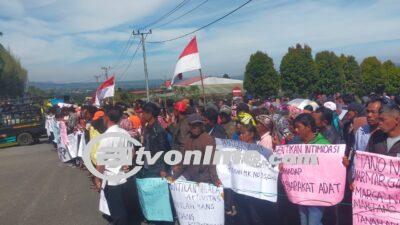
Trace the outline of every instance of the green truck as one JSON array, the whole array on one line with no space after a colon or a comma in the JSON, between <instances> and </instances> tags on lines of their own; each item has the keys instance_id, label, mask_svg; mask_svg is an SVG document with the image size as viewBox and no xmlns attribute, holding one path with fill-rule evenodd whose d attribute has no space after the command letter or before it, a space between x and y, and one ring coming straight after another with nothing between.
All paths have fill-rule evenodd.
<instances>
[{"instance_id":1,"label":"green truck","mask_svg":"<svg viewBox=\"0 0 400 225\"><path fill-rule=\"evenodd\" d=\"M45 121L43 113L41 108L30 103L21 103L17 104L3 103L0 107L0 147L7 147L15 145L30 145L36 142L38 142L40 137L46 135L45 125Z\"/></svg>"}]
</instances>

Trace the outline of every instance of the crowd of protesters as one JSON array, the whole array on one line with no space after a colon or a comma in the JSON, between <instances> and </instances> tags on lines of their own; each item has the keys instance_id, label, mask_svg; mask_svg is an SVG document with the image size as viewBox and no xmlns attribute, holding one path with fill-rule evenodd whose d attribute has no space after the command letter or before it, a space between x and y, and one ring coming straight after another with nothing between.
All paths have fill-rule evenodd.
<instances>
[{"instance_id":1,"label":"crowd of protesters","mask_svg":"<svg viewBox=\"0 0 400 225\"><path fill-rule=\"evenodd\" d=\"M206 104L198 103L190 99L184 99L174 102L170 100L147 103L139 100L133 104L117 103L99 108L93 106L71 107L52 107L47 114L47 127L49 135L54 142L68 142L66 135L76 132L83 132L86 143L101 133L118 132L127 134L139 141L153 157L159 150L164 153L172 149L182 151L195 149L204 152L207 146L216 146L215 138L236 140L260 145L268 149L274 149L276 145L295 144L346 144L346 152L342 162L347 168L346 194L341 204L329 207L300 206L289 202L281 183L278 188L278 202L274 203L238 194L226 189L224 194L225 202L226 224L251 225L266 224L289 225L352 225L351 192L353 188L352 181L352 174L354 150L363 151L398 157L400 156L400 111L397 100L384 95L372 94L357 100L351 95L342 95L338 93L333 96L319 95L314 99L318 106L308 105L301 109L287 104L288 98L275 98L264 100L254 98L225 100L208 100ZM119 182L102 182L100 178L90 176L92 188L99 192L104 191L110 213L110 221L114 224L139 224L144 221L138 201L135 178L164 177L172 182L182 176L189 181L209 183L218 186L222 185L218 177L215 165L184 165L168 166L160 159L155 165L147 165L135 176ZM96 166L96 150L90 153L92 162L100 172L111 174L123 173L130 169L125 167L111 168L104 166ZM85 166L79 158L72 161L70 165L84 169ZM172 224L165 222L145 221L151 224Z\"/></svg>"}]
</instances>

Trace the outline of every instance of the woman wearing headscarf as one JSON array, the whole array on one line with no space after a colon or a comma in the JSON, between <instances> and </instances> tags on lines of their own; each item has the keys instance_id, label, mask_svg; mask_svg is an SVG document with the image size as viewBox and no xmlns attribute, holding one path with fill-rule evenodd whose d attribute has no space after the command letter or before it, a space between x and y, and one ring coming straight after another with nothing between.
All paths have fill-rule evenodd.
<instances>
[{"instance_id":1,"label":"woman wearing headscarf","mask_svg":"<svg viewBox=\"0 0 400 225\"><path fill-rule=\"evenodd\" d=\"M274 125L273 121L271 117L267 115L260 115L256 117L257 125L256 124L257 131L260 137L260 140L256 143L259 145L263 146L263 147L271 150L275 147L273 133Z\"/></svg>"}]
</instances>

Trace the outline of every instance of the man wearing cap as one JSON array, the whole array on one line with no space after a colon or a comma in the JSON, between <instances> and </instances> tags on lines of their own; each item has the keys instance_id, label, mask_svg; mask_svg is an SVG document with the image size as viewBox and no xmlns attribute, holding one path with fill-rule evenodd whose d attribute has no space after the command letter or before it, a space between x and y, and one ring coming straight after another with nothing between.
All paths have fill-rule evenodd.
<instances>
[{"instance_id":1,"label":"man wearing cap","mask_svg":"<svg viewBox=\"0 0 400 225\"><path fill-rule=\"evenodd\" d=\"M188 122L190 129L189 134L189 138L184 142L184 146L182 152L183 157L186 151L198 150L202 152L202 157L201 162L203 162L203 159L207 146L212 146L212 157L214 154L216 145L215 141L205 130L203 118L197 114L192 114L188 116ZM173 178L174 180L181 176L182 176L187 180L199 183L208 183L213 184L219 186L221 183L218 178L215 165L202 165L202 163L199 165L185 165L179 164L173 168Z\"/></svg>"}]
</instances>

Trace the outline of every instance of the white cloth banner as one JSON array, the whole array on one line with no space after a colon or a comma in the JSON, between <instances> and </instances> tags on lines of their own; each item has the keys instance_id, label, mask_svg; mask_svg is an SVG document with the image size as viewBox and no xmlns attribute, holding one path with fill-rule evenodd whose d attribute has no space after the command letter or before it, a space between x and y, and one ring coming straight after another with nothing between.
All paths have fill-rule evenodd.
<instances>
[{"instance_id":1,"label":"white cloth banner","mask_svg":"<svg viewBox=\"0 0 400 225\"><path fill-rule=\"evenodd\" d=\"M277 185L279 172L278 168L274 167L268 162L268 158L272 153L272 151L261 146L233 140L223 139L216 139L216 151L231 152L232 154L221 154L221 162L230 162L228 163L221 163L217 164L217 170L218 176L224 187L231 189L237 193L272 202L277 202ZM256 160L259 162L257 166L252 166L246 163L249 160ZM251 155L257 154L258 159L250 156L250 150L253 150ZM242 157L238 160L234 158L239 155L238 154ZM230 158L224 160L224 156Z\"/></svg>"},{"instance_id":2,"label":"white cloth banner","mask_svg":"<svg viewBox=\"0 0 400 225\"><path fill-rule=\"evenodd\" d=\"M196 224L207 225L224 225L224 209L223 188L212 185L211 184L190 182L188 181L177 180L170 185L170 189L179 223L181 225L192 225Z\"/></svg>"},{"instance_id":3,"label":"white cloth banner","mask_svg":"<svg viewBox=\"0 0 400 225\"><path fill-rule=\"evenodd\" d=\"M79 142L78 147L77 153L78 157L81 157L82 159L83 152L86 146L85 135L85 133L83 132L78 132L77 135L80 136Z\"/></svg>"},{"instance_id":4,"label":"white cloth banner","mask_svg":"<svg viewBox=\"0 0 400 225\"><path fill-rule=\"evenodd\" d=\"M66 146L71 157L73 159L77 157L78 149L78 136L75 134L69 134L68 137L68 142Z\"/></svg>"},{"instance_id":5,"label":"white cloth banner","mask_svg":"<svg viewBox=\"0 0 400 225\"><path fill-rule=\"evenodd\" d=\"M71 160L72 158L70 154L69 153L69 152L65 146L66 145L63 145L60 141L57 146L57 150L59 158L62 162L66 162Z\"/></svg>"}]
</instances>

